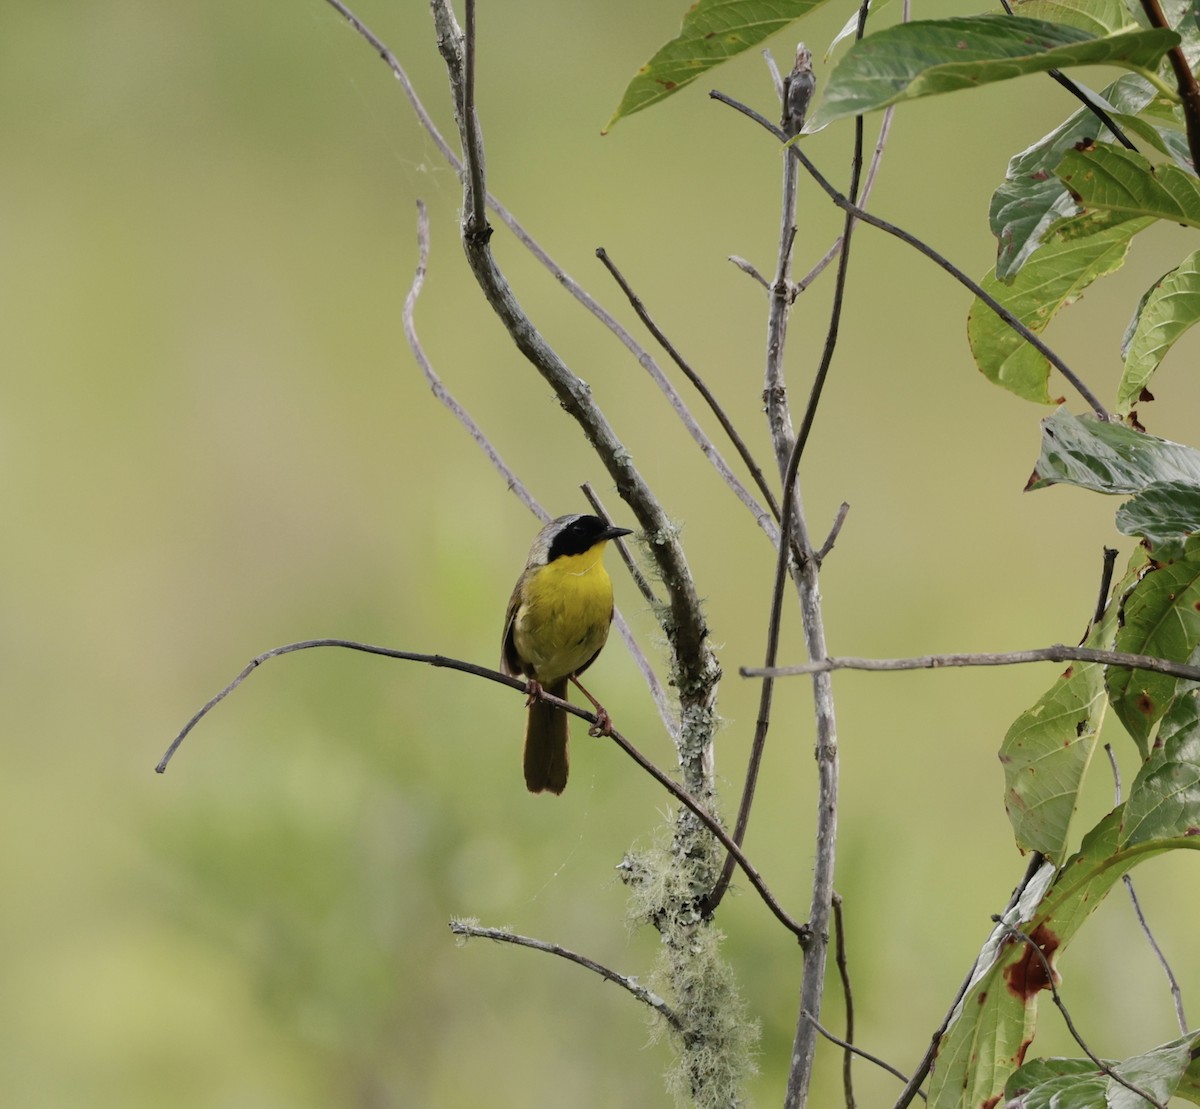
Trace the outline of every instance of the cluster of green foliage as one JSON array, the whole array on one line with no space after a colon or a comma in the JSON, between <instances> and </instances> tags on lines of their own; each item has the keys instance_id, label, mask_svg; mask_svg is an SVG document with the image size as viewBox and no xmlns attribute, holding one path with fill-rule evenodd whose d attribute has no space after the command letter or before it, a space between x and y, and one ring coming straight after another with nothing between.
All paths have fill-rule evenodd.
<instances>
[{"instance_id":1,"label":"cluster of green foliage","mask_svg":"<svg viewBox=\"0 0 1200 1109\"><path fill-rule=\"evenodd\" d=\"M1184 676L1087 660L1071 665L1009 731L1002 748L1007 807L1018 849L1040 855L1044 865L1000 924L939 1046L928 1103L941 1109L974 1106L1067 1107L1162 1104L1176 1096L1200 1103L1200 1034L1191 1032L1166 1045L1138 1045L1130 1057L1101 1069L1091 1058L1027 1060L1040 994L1054 985L1054 962L1115 883L1140 862L1179 849L1200 849L1200 685ZM1161 222L1200 228L1200 192L1189 135L1200 136L1200 96L1181 74L1200 59L1200 31L1195 0L1134 8L1118 0L1027 0L1017 12L898 23L857 38L833 69L805 133L909 99L1085 65L1111 65L1128 71L1098 93L1077 86L1088 104L1016 157L991 202L990 223L998 242L997 266L980 285L1032 331L1040 332L1093 281L1120 268L1135 235ZM1200 451L1145 434L1134 406L1149 400L1149 382L1177 339L1200 318L1200 251L1193 251L1137 297L1120 351L1125 366L1112 408L1077 416L1062 408L1043 421L1043 444L1030 489L1061 483L1126 498L1115 514L1116 530L1141 540L1086 640L1087 647L1200 665ZM661 48L632 81L612 121L651 106L724 61L819 7L822 0L701 0L689 10L679 36ZM1053 404L1048 359L977 298L967 322L970 346L979 369L988 379L1030 402ZM1124 801L1078 838L1070 825L1110 706L1137 750L1141 765ZM858 27L857 12L829 50Z\"/></svg>"}]
</instances>

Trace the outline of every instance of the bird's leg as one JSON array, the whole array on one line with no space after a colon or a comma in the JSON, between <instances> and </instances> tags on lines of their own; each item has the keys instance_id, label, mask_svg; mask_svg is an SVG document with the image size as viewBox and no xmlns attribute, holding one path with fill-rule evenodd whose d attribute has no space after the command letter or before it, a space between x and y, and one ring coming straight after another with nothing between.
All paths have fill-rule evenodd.
<instances>
[{"instance_id":1,"label":"bird's leg","mask_svg":"<svg viewBox=\"0 0 1200 1109\"><path fill-rule=\"evenodd\" d=\"M537 701L541 700L544 690L540 682L533 678L529 678L526 688L527 696L526 707L532 707Z\"/></svg>"},{"instance_id":2,"label":"bird's leg","mask_svg":"<svg viewBox=\"0 0 1200 1109\"><path fill-rule=\"evenodd\" d=\"M596 724L589 728L589 735L595 737L606 737L611 736L613 728L611 716L607 711L573 675L570 680L574 684L593 706L597 719Z\"/></svg>"}]
</instances>

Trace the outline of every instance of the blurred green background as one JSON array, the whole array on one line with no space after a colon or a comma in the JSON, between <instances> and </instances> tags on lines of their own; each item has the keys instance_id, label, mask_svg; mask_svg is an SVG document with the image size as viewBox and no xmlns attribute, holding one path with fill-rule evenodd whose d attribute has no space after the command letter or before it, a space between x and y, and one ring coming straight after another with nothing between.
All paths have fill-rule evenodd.
<instances>
[{"instance_id":1,"label":"blurred green background","mask_svg":"<svg viewBox=\"0 0 1200 1109\"><path fill-rule=\"evenodd\" d=\"M439 671L333 650L272 661L191 736L165 778L152 768L178 727L254 653L294 639L335 635L495 663L504 606L536 525L428 391L403 340L400 311L415 265L415 198L429 203L434 257L416 319L434 366L554 514L581 509L580 482L594 481L620 523L628 518L581 438L477 297L457 243L458 183L419 128L389 71L323 2L8 3L0 39L0 340L5 509L3 667L0 1103L17 1106L661 1106L668 1048L651 1044L637 1003L583 970L526 951L452 942L446 921L461 914L565 944L633 975L652 965L655 935L626 927L615 867L631 844L651 840L668 800L612 747L575 731L571 788L559 799L526 795L520 777L521 703L504 689ZM964 291L901 245L864 229L857 237L841 345L802 475L813 531L823 533L843 498L853 509L823 579L831 651L875 655L1014 648L1078 639L1092 607L1115 504L1065 488L1023 496L1043 413L988 386L968 361ZM762 291L724 259L738 253L769 271L777 235L779 156L766 136L703 94L712 83L773 115L769 79L757 52L600 138L627 79L679 25L678 4L481 3L479 93L492 187L558 260L641 335L592 253L604 245L770 466L759 401L766 311ZM1008 725L1054 678L1051 668L836 677L844 776L838 887L845 898L861 1044L910 1069L1022 869L1003 812L996 749ZM716 764L733 808L758 694L735 668L761 660L772 553L631 358L499 229L496 253L541 329L588 382L683 532L726 674ZM901 109L872 205L981 275L993 254L985 207L1008 159L1073 109L1056 85L1034 79ZM1161 975L1118 890L1063 959L1065 998L1098 1053L1121 1056L1172 1038L1174 1020ZM810 712L801 681L782 688L748 849L783 903L804 914L813 828ZM795 1022L799 951L744 889L719 914L750 1010L763 1027L757 1102L777 1103ZM1118 341L1139 294L1192 247L1189 233L1166 227L1138 240L1125 271L1089 292L1049 336L1104 396L1119 378ZM1146 910L1192 999L1200 978L1195 861L1168 859L1137 873ZM443 128L451 116L426 4L370 0L356 10L399 56ZM629 658L614 642L592 681L626 733L664 766L673 756ZM1142 419L1158 435L1195 439L1197 344L1188 339L1170 357ZM803 397L824 336L829 277L798 302L788 363L796 395ZM824 253L841 222L814 187L802 185L798 271ZM849 127L806 140L825 172L844 181ZM850 11L823 11L799 31L819 57ZM618 599L655 654L656 634L629 581L616 573ZM860 1068L861 1104L891 1103L894 1080ZM1035 1051L1075 1053L1049 1005ZM814 1104L834 1104L841 1059L822 1055ZM1107 771L1100 765L1081 828L1110 805ZM789 614L784 658L800 659L797 618Z\"/></svg>"}]
</instances>

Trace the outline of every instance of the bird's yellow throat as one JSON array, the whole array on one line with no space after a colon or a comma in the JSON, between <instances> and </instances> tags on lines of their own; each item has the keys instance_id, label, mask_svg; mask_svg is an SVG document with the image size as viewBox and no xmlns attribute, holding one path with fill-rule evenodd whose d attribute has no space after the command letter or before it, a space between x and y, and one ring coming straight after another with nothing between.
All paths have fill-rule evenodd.
<instances>
[{"instance_id":1,"label":"bird's yellow throat","mask_svg":"<svg viewBox=\"0 0 1200 1109\"><path fill-rule=\"evenodd\" d=\"M574 673L588 662L603 645L607 637L613 604L612 585L602 561L605 542L601 541L581 554L560 556L536 571L525 584L514 630L516 646L522 656L530 661L541 680L550 681Z\"/></svg>"}]
</instances>

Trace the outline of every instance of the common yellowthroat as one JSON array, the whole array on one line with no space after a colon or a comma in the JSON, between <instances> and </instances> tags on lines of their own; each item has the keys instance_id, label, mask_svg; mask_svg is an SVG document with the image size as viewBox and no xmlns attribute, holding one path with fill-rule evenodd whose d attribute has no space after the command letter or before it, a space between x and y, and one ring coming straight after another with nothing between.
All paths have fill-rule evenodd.
<instances>
[{"instance_id":1,"label":"common yellowthroat","mask_svg":"<svg viewBox=\"0 0 1200 1109\"><path fill-rule=\"evenodd\" d=\"M531 679L524 753L524 776L529 791L561 793L568 779L568 720L566 712L539 699L541 690L564 699L568 685L594 661L607 640L613 613L613 588L602 561L607 540L632 533L592 515L566 515L549 522L535 537L526 565L509 600L503 635L501 668L507 675ZM604 726L608 715L582 686L578 686L596 708Z\"/></svg>"}]
</instances>

